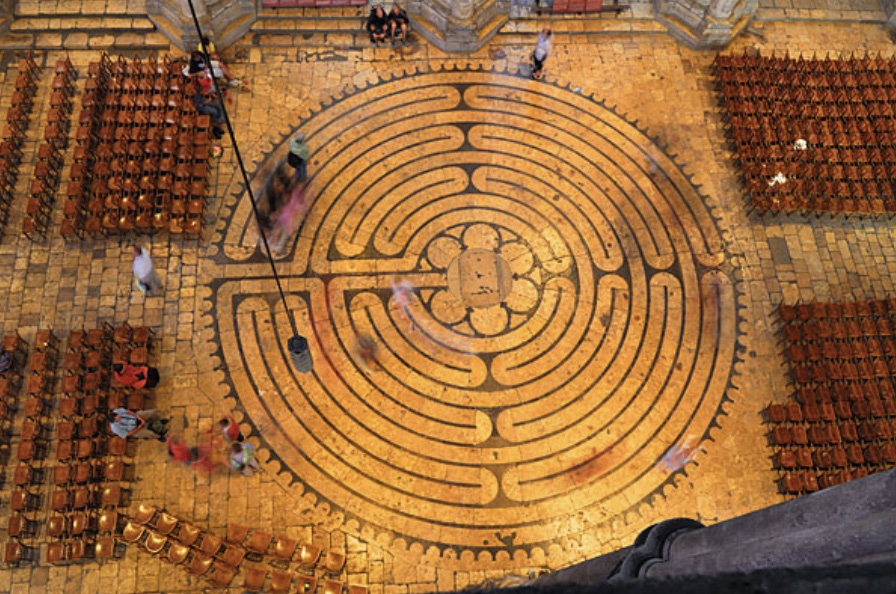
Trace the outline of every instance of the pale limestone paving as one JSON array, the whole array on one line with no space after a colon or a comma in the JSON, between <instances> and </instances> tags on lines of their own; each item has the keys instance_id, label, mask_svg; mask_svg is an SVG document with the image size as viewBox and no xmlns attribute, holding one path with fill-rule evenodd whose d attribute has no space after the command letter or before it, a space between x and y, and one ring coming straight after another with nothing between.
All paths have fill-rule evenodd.
<instances>
[{"instance_id":1,"label":"pale limestone paving","mask_svg":"<svg viewBox=\"0 0 896 594\"><path fill-rule=\"evenodd\" d=\"M205 477L165 462L162 447L147 443L139 446L133 501L158 505L222 537L232 521L348 553L345 580L351 584L368 584L373 594L446 591L538 567L558 567L630 544L636 533L659 518L688 515L709 524L781 501L767 457L760 408L770 401L784 401L789 390L775 332L773 310L780 301L874 298L896 295L896 230L888 220L756 216L748 213L736 167L730 158L711 78L711 54L688 50L665 35L608 34L597 37L571 36L558 41L544 84L570 88L603 102L652 137L698 185L718 222L737 271L744 362L736 366L730 402L713 435L715 442L653 502L603 524L578 513L571 499L566 538L543 549L512 548L482 560L470 551L401 540L346 517L279 473L263 438L269 428L257 426L251 437L268 472L249 478L221 474ZM159 339L153 355L164 379L156 401L176 418L177 430L195 441L225 411L245 416L227 384L219 343L235 338L216 332L211 283L233 272L217 264L220 250L242 248L241 240L225 240L229 222L246 204L231 150L218 164L206 214L209 229L198 243L159 235L148 243L166 284L163 296L146 298L132 290L128 238L113 237L65 244L57 233L60 210L55 207L47 240L31 243L19 234L25 201L16 201L0 242L0 319L4 333L17 328L28 341L39 327L60 331L96 327L103 322L153 326ZM417 69L438 71L458 66L514 72L528 60L526 46L508 46L505 58L491 60L488 46L469 57L455 59L427 46L410 55L398 55L387 48L329 52L299 48L225 53L238 76L249 82L250 92L232 93L228 104L247 166L254 172L294 129L317 113L321 104ZM45 592L200 592L205 583L131 547L122 559L100 565L40 566L0 570L0 590L26 594ZM891 52L886 30L874 25L762 21L763 40L750 35L734 40L728 52L758 46L763 52L848 53L854 49ZM92 13L142 15L144 2L19 2L17 14L55 14L47 11ZM36 102L22 172L32 166L48 104ZM791 0L761 0L759 15L770 9L834 11L825 2L808 5ZM13 63L3 74L0 107L8 107L15 75ZM71 50L70 56L82 73L99 51ZM875 11L873 1L853 0L836 11ZM40 90L44 99L51 78L44 74ZM44 62L50 66L61 53L49 52ZM246 280L247 286L264 287L262 280ZM230 591L241 592L239 575ZM0 494L0 502L10 494L8 485ZM87 47L87 38L72 46Z\"/></svg>"}]
</instances>

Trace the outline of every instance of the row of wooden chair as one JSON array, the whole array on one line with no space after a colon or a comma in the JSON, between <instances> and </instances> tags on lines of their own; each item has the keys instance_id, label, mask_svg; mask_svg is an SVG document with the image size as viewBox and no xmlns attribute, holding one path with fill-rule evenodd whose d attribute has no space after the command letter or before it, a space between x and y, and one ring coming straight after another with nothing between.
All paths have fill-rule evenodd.
<instances>
[{"instance_id":1,"label":"row of wooden chair","mask_svg":"<svg viewBox=\"0 0 896 594\"><path fill-rule=\"evenodd\" d=\"M59 401L59 409L50 406L56 393L52 381L41 383L39 391L29 386L30 400L41 401L41 406L26 407L26 418L22 421L18 455L20 462L14 474L15 488L11 501L13 534L20 539L36 538L42 525L47 523L47 534L52 540L46 549L47 560L53 563L68 563L94 557L105 558L116 554L111 531L102 529L104 516L128 505L130 491L129 484L134 478L132 443L116 436L110 438L103 395L96 391L87 392L87 381L69 389L65 380L96 375L100 369L108 376L112 352L142 352L145 365L152 332L148 327L133 328L126 323L116 328L106 324L97 329L72 331L64 341L65 345L62 390L66 396ZM36 333L33 352L28 363L29 378L53 376L57 359L62 355L62 340L49 329ZM30 558L31 543L20 542L8 546L8 561L13 563ZM4 341L4 348L20 350L22 341L18 334L10 334ZM50 445L55 445L55 461L51 467L42 461ZM52 472L52 490L42 498L48 470ZM118 387L123 394L131 388ZM51 436L51 426L55 424L55 433Z\"/></svg>"},{"instance_id":2,"label":"row of wooden chair","mask_svg":"<svg viewBox=\"0 0 896 594\"><path fill-rule=\"evenodd\" d=\"M276 594L285 594L291 591L294 582L297 586L299 594L316 594L318 579L314 574L321 556L321 547L309 544L300 545L294 540L236 524L228 525L227 536L223 539L210 532L204 531L169 513L141 503L128 520L121 534L122 542L139 545L145 551L175 565L183 566L191 575L204 577L213 587L222 588L229 586L245 559L250 557L258 561L270 556L272 564L286 563L285 569L276 569L257 564L245 566L244 589L253 592L262 591L270 575L270 588L264 591ZM346 555L330 549L322 566L325 576L338 576L343 571ZM341 594L346 586L342 581L329 578L323 580L323 594ZM296 573L285 570L292 561L299 563L300 571ZM366 594L366 587L350 589L351 594Z\"/></svg>"},{"instance_id":3,"label":"row of wooden chair","mask_svg":"<svg viewBox=\"0 0 896 594\"><path fill-rule=\"evenodd\" d=\"M15 89L7 115L0 147L0 225L5 225L9 215L9 211L15 196L15 186L22 157L22 146L32 110L41 68L35 60L32 52L28 51L19 61L15 77Z\"/></svg>"},{"instance_id":4,"label":"row of wooden chair","mask_svg":"<svg viewBox=\"0 0 896 594\"><path fill-rule=\"evenodd\" d=\"M756 56L718 56L715 60L719 90L726 112L730 141L739 158L752 207L765 211L814 211L819 213L876 214L896 212L896 185L891 183L896 169L896 84L889 84L896 72L896 62L866 57L845 66L836 60L791 60ZM876 150L875 161L841 161L835 149L849 151L852 159ZM865 70L867 63L876 63L873 69ZM797 147L798 140L805 141L805 146Z\"/></svg>"},{"instance_id":5,"label":"row of wooden chair","mask_svg":"<svg viewBox=\"0 0 896 594\"><path fill-rule=\"evenodd\" d=\"M821 75L835 73L841 76L856 76L878 74L882 76L896 72L896 56L885 58L878 52L876 56L866 53L860 57L851 52L848 57L836 56L832 58L829 51L822 59L815 53L810 57L804 57L802 52L795 58L791 58L787 50L782 56L773 51L770 56L762 56L761 51L746 47L741 54L718 54L713 61L713 67L719 73L727 71L745 71L757 76L769 76L765 80L779 80L782 73L789 73L807 75ZM896 77L886 79L889 86L896 86Z\"/></svg>"},{"instance_id":6,"label":"row of wooden chair","mask_svg":"<svg viewBox=\"0 0 896 594\"><path fill-rule=\"evenodd\" d=\"M47 116L43 143L38 150L38 160L35 165L31 187L31 196L28 200L22 228L25 235L32 240L38 235L43 236L46 232L59 183L62 170L63 159L62 154L67 149L72 106L71 99L74 93L74 83L76 73L68 57L58 59L52 86L51 107Z\"/></svg>"},{"instance_id":7,"label":"row of wooden chair","mask_svg":"<svg viewBox=\"0 0 896 594\"><path fill-rule=\"evenodd\" d=\"M167 58L162 64L153 56L147 62L129 61L121 57L114 61L104 54L100 61L91 65L89 84L76 138L79 145L72 168L72 178L67 191L66 211L72 214L62 233L66 237L80 236L81 229L88 234L165 231L199 236L207 188L209 167L210 119L196 112L191 99L192 83L184 83L178 67Z\"/></svg>"},{"instance_id":8,"label":"row of wooden chair","mask_svg":"<svg viewBox=\"0 0 896 594\"><path fill-rule=\"evenodd\" d=\"M783 404L771 404L763 411L770 427L770 442L777 447L774 458L781 474L780 487L785 493L800 494L896 466L896 355L895 329L890 316L896 317L896 300L858 301L853 302L782 304L777 309L785 357L789 364L795 389L789 401Z\"/></svg>"}]
</instances>

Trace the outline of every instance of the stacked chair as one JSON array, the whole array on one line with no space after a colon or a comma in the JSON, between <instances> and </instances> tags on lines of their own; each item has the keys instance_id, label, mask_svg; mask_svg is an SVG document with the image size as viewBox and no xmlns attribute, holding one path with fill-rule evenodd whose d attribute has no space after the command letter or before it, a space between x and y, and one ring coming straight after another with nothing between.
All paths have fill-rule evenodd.
<instances>
[{"instance_id":1,"label":"stacked chair","mask_svg":"<svg viewBox=\"0 0 896 594\"><path fill-rule=\"evenodd\" d=\"M172 61L166 56L161 62L152 54L145 62L136 57L132 62L120 57L114 60L104 53L99 62L91 63L76 138L77 144L67 198L73 205L67 210L76 213L67 218L77 229L83 219L83 231L88 234L119 232L150 233L160 231L199 237L209 174L210 117L196 113L192 98L196 87L183 76L181 63Z\"/></svg>"},{"instance_id":2,"label":"stacked chair","mask_svg":"<svg viewBox=\"0 0 896 594\"><path fill-rule=\"evenodd\" d=\"M870 57L839 59L768 57L746 52L742 55L717 56L714 65L731 143L738 156L753 207L763 211L790 211L855 214L879 214L896 212L896 58ZM805 147L797 148L798 140L806 141Z\"/></svg>"},{"instance_id":3,"label":"stacked chair","mask_svg":"<svg viewBox=\"0 0 896 594\"><path fill-rule=\"evenodd\" d=\"M125 522L120 514L129 504L130 485L134 479L133 442L110 435L108 422L111 410L119 406L146 407L148 395L146 391L112 385L111 362L121 360L143 365L148 363L152 331L147 327L132 328L126 323L116 328L106 324L97 329L72 331L62 342L52 331L44 330L36 334L24 381L27 393L17 452L18 462L15 471L5 561L10 564L36 560L39 547L33 541L46 529L46 561L54 564L78 562L87 559L106 559L117 555L121 548L115 544ZM4 337L3 347L15 353L18 368L28 353L18 333ZM61 379L55 376L59 361L61 365ZM47 453L52 448L55 454L47 460Z\"/></svg>"},{"instance_id":4,"label":"stacked chair","mask_svg":"<svg viewBox=\"0 0 896 594\"><path fill-rule=\"evenodd\" d=\"M0 223L5 224L14 195L14 190L22 157L22 147L33 105L41 69L34 60L33 54L29 51L24 57L19 60L14 92L12 98L10 108L7 114L7 121L0 144ZM28 237L38 232L38 228L30 228L25 224L22 229Z\"/></svg>"},{"instance_id":5,"label":"stacked chair","mask_svg":"<svg viewBox=\"0 0 896 594\"><path fill-rule=\"evenodd\" d=\"M785 354L789 362L795 392L785 404L770 404L764 411L771 428L770 439L775 449L774 461L781 474L780 487L785 493L802 494L896 466L896 299L839 303L808 303L778 308Z\"/></svg>"}]
</instances>

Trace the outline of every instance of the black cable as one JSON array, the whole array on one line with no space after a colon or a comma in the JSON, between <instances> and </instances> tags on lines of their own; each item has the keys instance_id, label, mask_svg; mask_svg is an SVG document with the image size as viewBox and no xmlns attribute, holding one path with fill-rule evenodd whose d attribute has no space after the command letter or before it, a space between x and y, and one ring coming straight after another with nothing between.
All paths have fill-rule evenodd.
<instances>
[{"instance_id":1,"label":"black cable","mask_svg":"<svg viewBox=\"0 0 896 594\"><path fill-rule=\"evenodd\" d=\"M260 217L247 173L238 147L233 129L226 109L222 92L214 73L207 45L203 42L204 38L192 0L188 0L193 20L207 63L217 97L233 147L234 151L244 182L246 190L249 196L256 223L259 227L259 230L280 296L294 335L300 336L295 322L287 305L286 299L270 248L265 233L261 224Z\"/></svg>"}]
</instances>

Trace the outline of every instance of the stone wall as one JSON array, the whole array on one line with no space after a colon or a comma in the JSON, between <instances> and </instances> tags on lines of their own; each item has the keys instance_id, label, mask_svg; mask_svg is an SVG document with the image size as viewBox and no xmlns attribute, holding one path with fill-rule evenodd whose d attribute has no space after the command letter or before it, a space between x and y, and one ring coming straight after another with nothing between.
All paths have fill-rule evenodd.
<instances>
[{"instance_id":1,"label":"stone wall","mask_svg":"<svg viewBox=\"0 0 896 594\"><path fill-rule=\"evenodd\" d=\"M675 38L691 47L701 49L715 49L724 47L746 27L758 7L758 0L654 0L658 20L667 26Z\"/></svg>"},{"instance_id":2,"label":"stone wall","mask_svg":"<svg viewBox=\"0 0 896 594\"><path fill-rule=\"evenodd\" d=\"M887 16L887 23L890 28L896 30L896 0L880 0L883 8Z\"/></svg>"}]
</instances>

